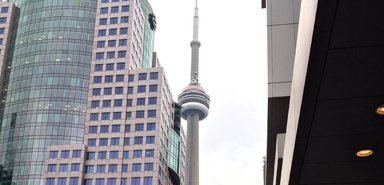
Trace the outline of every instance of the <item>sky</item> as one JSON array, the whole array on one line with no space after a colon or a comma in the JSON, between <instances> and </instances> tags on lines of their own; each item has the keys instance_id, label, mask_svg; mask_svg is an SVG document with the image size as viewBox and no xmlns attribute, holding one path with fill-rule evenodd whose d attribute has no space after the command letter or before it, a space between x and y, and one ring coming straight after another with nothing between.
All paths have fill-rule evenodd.
<instances>
[{"instance_id":1,"label":"sky","mask_svg":"<svg viewBox=\"0 0 384 185\"><path fill-rule=\"evenodd\" d=\"M266 153L267 107L267 44L266 9L261 9L261 0L198 0L200 23L199 39L201 43L200 52L199 81L211 98L209 117L200 122L200 185L263 185L263 157ZM191 55L190 43L192 39L194 0L149 0L156 16L157 28L155 35L155 50L158 54L160 62L165 71L175 101L182 90L189 82Z\"/></svg>"}]
</instances>

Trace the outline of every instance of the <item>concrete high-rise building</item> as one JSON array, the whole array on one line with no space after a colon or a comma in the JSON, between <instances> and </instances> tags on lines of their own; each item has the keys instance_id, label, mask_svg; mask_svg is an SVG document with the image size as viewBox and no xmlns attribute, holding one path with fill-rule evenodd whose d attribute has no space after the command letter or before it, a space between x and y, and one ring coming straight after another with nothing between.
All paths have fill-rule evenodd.
<instances>
[{"instance_id":1,"label":"concrete high-rise building","mask_svg":"<svg viewBox=\"0 0 384 185\"><path fill-rule=\"evenodd\" d=\"M184 133L180 124L180 106L174 102L163 70L160 66L156 53L153 53L153 43L156 20L150 4L145 0L69 0L30 1L22 0L15 0L11 2L0 2L0 28L1 96L2 100L0 108L0 184L32 185L51 184L69 185L84 184L115 184L176 185L183 184L184 172Z\"/></svg>"},{"instance_id":2,"label":"concrete high-rise building","mask_svg":"<svg viewBox=\"0 0 384 185\"><path fill-rule=\"evenodd\" d=\"M185 185L199 185L199 121L205 119L208 115L210 100L209 95L205 92L204 88L200 85L198 77L199 67L199 53L200 43L198 39L199 31L199 22L197 0L196 0L196 4L194 14L193 39L190 45L192 50L191 63L191 70L190 83L183 91L178 98L179 103L182 105L181 114L183 119L187 120L187 131L186 154L186 170Z\"/></svg>"},{"instance_id":3,"label":"concrete high-rise building","mask_svg":"<svg viewBox=\"0 0 384 185\"><path fill-rule=\"evenodd\" d=\"M384 38L382 34L384 28L383 24L377 24L384 15L382 9L384 1L340 0L331 1L323 0L289 0L285 1L277 0L267 0L268 36L269 97L268 108L268 141L265 174L265 185L337 185L341 184L360 185L367 184L378 185L384 183L384 177L379 173L384 170L382 140L383 142L384 89L382 85L384 67L383 62Z\"/></svg>"}]
</instances>

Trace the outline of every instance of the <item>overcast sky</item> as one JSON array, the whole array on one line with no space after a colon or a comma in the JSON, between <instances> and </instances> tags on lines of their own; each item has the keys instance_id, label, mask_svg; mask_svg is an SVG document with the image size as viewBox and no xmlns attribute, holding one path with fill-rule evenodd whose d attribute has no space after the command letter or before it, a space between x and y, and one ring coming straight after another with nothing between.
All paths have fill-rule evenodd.
<instances>
[{"instance_id":1,"label":"overcast sky","mask_svg":"<svg viewBox=\"0 0 384 185\"><path fill-rule=\"evenodd\" d=\"M265 156L266 146L267 96L267 57L266 10L260 7L260 0L199 0L200 34L200 68L199 81L211 97L210 115L204 121L200 122L200 185L263 185L263 156ZM161 65L165 68L168 81L175 100L184 87L188 85L189 81L191 50L189 45L192 39L192 32L194 0L149 0L155 13L157 21L157 28L155 38L155 49L158 53Z\"/></svg>"}]
</instances>

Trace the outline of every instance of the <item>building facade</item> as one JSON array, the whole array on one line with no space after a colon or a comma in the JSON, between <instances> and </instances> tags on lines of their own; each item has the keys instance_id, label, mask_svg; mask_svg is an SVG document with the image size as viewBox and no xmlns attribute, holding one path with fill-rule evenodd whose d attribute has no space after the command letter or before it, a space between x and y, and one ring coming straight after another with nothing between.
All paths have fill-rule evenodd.
<instances>
[{"instance_id":1,"label":"building facade","mask_svg":"<svg viewBox=\"0 0 384 185\"><path fill-rule=\"evenodd\" d=\"M378 185L384 183L384 178L380 173L384 168L383 158L384 154L382 145L384 126L384 89L381 85L384 67L383 62L384 37L382 35L384 28L383 24L377 24L384 15L382 9L384 1L339 0L333 1L321 0L291 1L268 0L267 5L268 22L269 80L268 139L265 184L270 185L334 185L344 184L363 185L367 184Z\"/></svg>"},{"instance_id":2,"label":"building facade","mask_svg":"<svg viewBox=\"0 0 384 185\"><path fill-rule=\"evenodd\" d=\"M104 184L118 183L139 184L180 184L184 168L167 167L171 161L183 162L182 154L184 142L182 127L174 125L174 103L163 70L159 65L157 55L153 53L153 43L156 21L150 4L145 0L69 0L28 1L24 0L0 1L0 52L1 72L0 139L0 184L31 185L52 184ZM168 149L175 155L168 155ZM55 162L58 170L53 170ZM101 173L104 165L105 173ZM172 135L173 140L167 140Z\"/></svg>"}]
</instances>

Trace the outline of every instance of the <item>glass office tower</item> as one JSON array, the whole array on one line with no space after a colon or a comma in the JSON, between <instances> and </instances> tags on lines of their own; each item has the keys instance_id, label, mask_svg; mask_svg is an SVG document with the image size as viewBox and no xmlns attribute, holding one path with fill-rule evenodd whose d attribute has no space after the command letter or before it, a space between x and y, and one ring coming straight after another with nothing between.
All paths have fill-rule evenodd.
<instances>
[{"instance_id":1,"label":"glass office tower","mask_svg":"<svg viewBox=\"0 0 384 185\"><path fill-rule=\"evenodd\" d=\"M0 168L2 176L0 180L4 184L40 185L43 172L43 163L47 146L53 145L82 143L83 139L89 77L91 63L93 39L97 2L93 0L47 0L43 1L31 0L14 0L13 3L7 2L0 2L2 4L8 4L15 5L11 36L9 43L7 59L2 61L3 68L2 81L0 115L1 126L0 135ZM0 19L8 14L0 13ZM0 29L5 24L0 21Z\"/></svg>"}]
</instances>

